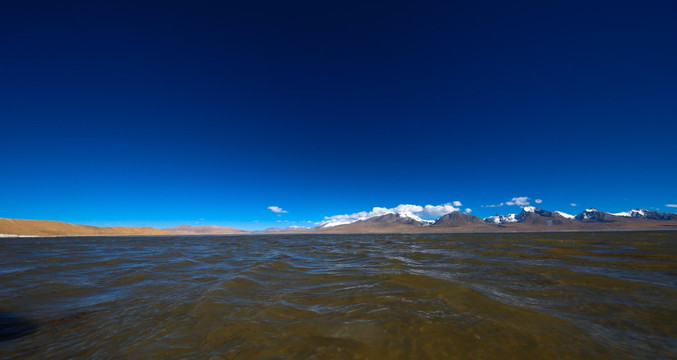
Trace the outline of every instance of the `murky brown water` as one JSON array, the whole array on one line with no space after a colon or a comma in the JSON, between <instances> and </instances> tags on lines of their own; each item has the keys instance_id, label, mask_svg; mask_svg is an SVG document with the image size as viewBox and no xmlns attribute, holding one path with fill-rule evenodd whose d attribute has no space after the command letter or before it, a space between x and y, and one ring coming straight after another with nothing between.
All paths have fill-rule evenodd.
<instances>
[{"instance_id":1,"label":"murky brown water","mask_svg":"<svg viewBox=\"0 0 677 360\"><path fill-rule=\"evenodd\" d=\"M583 233L343 235L285 235L181 237L109 237L0 239L0 359L128 358L221 359L599 359L677 359L677 232L601 232Z\"/></svg>"}]
</instances>

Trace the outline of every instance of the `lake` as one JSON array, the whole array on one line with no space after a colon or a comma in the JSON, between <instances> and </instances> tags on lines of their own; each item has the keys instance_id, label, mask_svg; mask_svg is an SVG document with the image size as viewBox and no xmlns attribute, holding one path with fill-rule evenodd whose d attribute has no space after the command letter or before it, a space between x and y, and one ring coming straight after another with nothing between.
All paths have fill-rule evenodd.
<instances>
[{"instance_id":1,"label":"lake","mask_svg":"<svg viewBox=\"0 0 677 360\"><path fill-rule=\"evenodd\" d=\"M368 234L15 238L0 239L0 359L126 358L219 359L677 359L677 231L622 231L618 232L561 232L444 234Z\"/></svg>"}]
</instances>

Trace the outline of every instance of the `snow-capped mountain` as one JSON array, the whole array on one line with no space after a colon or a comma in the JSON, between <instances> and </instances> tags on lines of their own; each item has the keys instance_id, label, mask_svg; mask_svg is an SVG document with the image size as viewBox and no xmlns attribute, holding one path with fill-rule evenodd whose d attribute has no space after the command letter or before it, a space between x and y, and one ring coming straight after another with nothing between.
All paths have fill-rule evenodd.
<instances>
[{"instance_id":1,"label":"snow-capped mountain","mask_svg":"<svg viewBox=\"0 0 677 360\"><path fill-rule=\"evenodd\" d=\"M408 210L406 205L399 209L375 208L370 212L365 212L347 215L334 216L325 218L325 222L315 229L322 231L335 232L376 232L425 231L492 231L500 229L531 230L539 230L560 229L564 230L625 229L643 229L657 226L652 221L662 220L673 223L664 223L659 226L677 227L677 214L661 213L644 209L635 209L627 212L612 214L591 207L574 216L560 211L550 211L537 208L533 206L525 206L519 214L497 215L481 219L475 216L455 210L440 217L435 221L421 218L418 214Z\"/></svg>"},{"instance_id":2,"label":"snow-capped mountain","mask_svg":"<svg viewBox=\"0 0 677 360\"><path fill-rule=\"evenodd\" d=\"M580 213L574 217L576 220L584 222L603 222L613 220L612 218L616 216L609 213L603 212L595 208L589 208Z\"/></svg>"},{"instance_id":3,"label":"snow-capped mountain","mask_svg":"<svg viewBox=\"0 0 677 360\"><path fill-rule=\"evenodd\" d=\"M514 223L518 222L517 215L518 214L510 214L506 215L496 214L496 215L484 218L482 219L486 222L495 224L499 224Z\"/></svg>"},{"instance_id":4,"label":"snow-capped mountain","mask_svg":"<svg viewBox=\"0 0 677 360\"><path fill-rule=\"evenodd\" d=\"M516 219L518 222L522 222L524 218L525 218L531 214L534 214L537 210L540 212L543 210L538 209L533 206L525 206L520 213L516 215Z\"/></svg>"},{"instance_id":5,"label":"snow-capped mountain","mask_svg":"<svg viewBox=\"0 0 677 360\"><path fill-rule=\"evenodd\" d=\"M524 224L549 226L547 227L558 225L569 225L573 223L573 220L565 217L556 212L536 208L532 206L526 206L523 210L516 218L518 222Z\"/></svg>"},{"instance_id":6,"label":"snow-capped mountain","mask_svg":"<svg viewBox=\"0 0 677 360\"><path fill-rule=\"evenodd\" d=\"M327 221L321 224L318 228L327 229L335 227L356 224L354 225L367 224L379 224L383 225L392 224L402 224L409 225L424 226L432 224L435 220L425 220L415 215L406 213L389 213L382 215L378 215L350 220Z\"/></svg>"},{"instance_id":7,"label":"snow-capped mountain","mask_svg":"<svg viewBox=\"0 0 677 360\"><path fill-rule=\"evenodd\" d=\"M670 220L677 219L677 215L670 213L663 213L651 210L636 208L638 209L634 209L624 212L616 213L612 214L616 216L644 219L659 220Z\"/></svg>"},{"instance_id":8,"label":"snow-capped mountain","mask_svg":"<svg viewBox=\"0 0 677 360\"><path fill-rule=\"evenodd\" d=\"M325 218L326 220L319 225L318 228L329 228L342 225L346 225L356 223L362 221L367 221L371 219L371 223L375 221L374 219L380 218L386 215L395 215L395 217L382 218L386 221L385 219L391 219L398 218L402 220L398 223L404 223L410 220L424 224L432 224L435 220L427 220L420 217L409 211L403 211L399 212L392 209L380 208L376 208L370 212L363 212L354 214L333 216L329 218Z\"/></svg>"},{"instance_id":9,"label":"snow-capped mountain","mask_svg":"<svg viewBox=\"0 0 677 360\"><path fill-rule=\"evenodd\" d=\"M576 216L566 213L565 213L561 211L554 211L554 213L556 213L565 218L570 219L574 219L575 217Z\"/></svg>"},{"instance_id":10,"label":"snow-capped mountain","mask_svg":"<svg viewBox=\"0 0 677 360\"><path fill-rule=\"evenodd\" d=\"M534 222L536 218L544 217L549 218L556 217L568 218L562 214L564 213L555 212L539 209L533 206L525 206L519 214L513 214L503 215L499 214L482 219L489 223L497 224L518 223L527 221ZM569 216L573 218L571 215L565 214Z\"/></svg>"},{"instance_id":11,"label":"snow-capped mountain","mask_svg":"<svg viewBox=\"0 0 677 360\"><path fill-rule=\"evenodd\" d=\"M643 215L643 210L641 209L631 209L633 210L623 212L615 213L611 213L616 216L627 217L642 217Z\"/></svg>"},{"instance_id":12,"label":"snow-capped mountain","mask_svg":"<svg viewBox=\"0 0 677 360\"><path fill-rule=\"evenodd\" d=\"M379 216L371 217L367 219L359 221L355 223L370 223L393 224L401 224L414 225L421 226L428 225L433 221L428 221L424 220L417 216L412 216L409 214L401 213L388 214Z\"/></svg>"}]
</instances>

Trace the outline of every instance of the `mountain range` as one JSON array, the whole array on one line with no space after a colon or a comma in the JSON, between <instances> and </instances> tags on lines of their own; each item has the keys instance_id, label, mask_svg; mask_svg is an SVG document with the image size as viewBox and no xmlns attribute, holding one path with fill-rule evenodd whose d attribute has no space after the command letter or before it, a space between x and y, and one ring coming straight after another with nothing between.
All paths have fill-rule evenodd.
<instances>
[{"instance_id":1,"label":"mountain range","mask_svg":"<svg viewBox=\"0 0 677 360\"><path fill-rule=\"evenodd\" d=\"M0 236L89 236L112 235L206 235L229 234L274 233L371 233L394 232L463 232L484 231L488 232L515 231L566 230L664 229L677 229L677 214L660 212L644 209L635 209L625 212L611 214L594 208L589 208L576 215L572 215L558 211L550 211L527 206L519 214L497 215L484 218L456 211L446 214L435 220L427 220L405 213L390 213L371 217L352 222L335 225L325 222L314 228L291 227L287 228L271 228L261 231L249 231L232 228L209 225L203 226L182 225L170 228L160 229L149 227L101 227L43 220L6 219L0 218Z\"/></svg>"},{"instance_id":2,"label":"mountain range","mask_svg":"<svg viewBox=\"0 0 677 360\"><path fill-rule=\"evenodd\" d=\"M352 223L333 226L321 225L317 228L313 229L321 232L379 232L384 230L399 231L427 232L462 231L517 231L540 230L580 230L613 229L677 229L677 214L671 213L662 213L651 210L637 209L615 214L604 212L594 208L587 209L576 215L572 215L559 211L550 211L527 206L520 213L504 215L499 214L485 218L480 218L474 215L458 212L453 212L445 215L432 222L418 220L405 214L388 214L357 221Z\"/></svg>"},{"instance_id":3,"label":"mountain range","mask_svg":"<svg viewBox=\"0 0 677 360\"><path fill-rule=\"evenodd\" d=\"M200 235L223 234L235 234L248 233L247 231L229 227L224 227L212 225L197 226L185 225L175 226L177 227L166 228L162 230L175 234L192 235Z\"/></svg>"}]
</instances>

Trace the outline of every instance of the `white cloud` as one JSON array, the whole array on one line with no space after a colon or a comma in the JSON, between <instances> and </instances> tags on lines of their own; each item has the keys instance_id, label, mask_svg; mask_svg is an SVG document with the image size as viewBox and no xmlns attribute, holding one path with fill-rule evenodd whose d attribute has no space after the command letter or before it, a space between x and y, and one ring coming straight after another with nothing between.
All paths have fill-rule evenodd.
<instances>
[{"instance_id":1,"label":"white cloud","mask_svg":"<svg viewBox=\"0 0 677 360\"><path fill-rule=\"evenodd\" d=\"M570 203L570 206L574 207L578 205L575 203Z\"/></svg>"},{"instance_id":2,"label":"white cloud","mask_svg":"<svg viewBox=\"0 0 677 360\"><path fill-rule=\"evenodd\" d=\"M462 206L462 203L459 201L453 201L452 205L458 207Z\"/></svg>"},{"instance_id":3,"label":"white cloud","mask_svg":"<svg viewBox=\"0 0 677 360\"><path fill-rule=\"evenodd\" d=\"M275 213L288 213L288 211L284 210L281 208L277 206L269 206L268 209Z\"/></svg>"},{"instance_id":4,"label":"white cloud","mask_svg":"<svg viewBox=\"0 0 677 360\"><path fill-rule=\"evenodd\" d=\"M423 211L423 207L418 205L402 204L392 209L396 213L406 213L410 212L415 213L421 212Z\"/></svg>"},{"instance_id":5,"label":"white cloud","mask_svg":"<svg viewBox=\"0 0 677 360\"><path fill-rule=\"evenodd\" d=\"M494 208L495 207L501 207L505 205L502 201L501 203L497 204L486 205L482 205L482 207Z\"/></svg>"},{"instance_id":6,"label":"white cloud","mask_svg":"<svg viewBox=\"0 0 677 360\"><path fill-rule=\"evenodd\" d=\"M408 204L401 204L393 208L375 207L369 212L363 211L351 214L346 214L330 216L326 216L321 224L324 227L329 227L347 224L377 216L389 214L399 214L403 216L409 217L419 221L425 221L420 217L439 217L455 211L459 211L459 208L453 206L451 202L443 205L426 205L424 206Z\"/></svg>"},{"instance_id":7,"label":"white cloud","mask_svg":"<svg viewBox=\"0 0 677 360\"><path fill-rule=\"evenodd\" d=\"M472 211L472 209L470 208L466 208L465 211L465 213L471 213Z\"/></svg>"},{"instance_id":8,"label":"white cloud","mask_svg":"<svg viewBox=\"0 0 677 360\"><path fill-rule=\"evenodd\" d=\"M677 204L665 204L666 207L675 208L677 208Z\"/></svg>"},{"instance_id":9,"label":"white cloud","mask_svg":"<svg viewBox=\"0 0 677 360\"><path fill-rule=\"evenodd\" d=\"M511 201L508 201L504 204L511 206L515 205L520 206L529 206L530 204L529 199L531 198L524 196L522 197L513 197Z\"/></svg>"},{"instance_id":10,"label":"white cloud","mask_svg":"<svg viewBox=\"0 0 677 360\"><path fill-rule=\"evenodd\" d=\"M347 224L372 217L384 215L390 213L394 213L391 211L389 212L387 208L379 207L375 207L369 212L364 211L360 212L351 214L345 214L330 216L325 216L324 221L322 223L323 226L327 227L340 225Z\"/></svg>"},{"instance_id":11,"label":"white cloud","mask_svg":"<svg viewBox=\"0 0 677 360\"><path fill-rule=\"evenodd\" d=\"M438 217L442 216L455 211L457 211L460 209L449 203L446 204L442 205L426 205L424 209L424 215L428 215Z\"/></svg>"},{"instance_id":12,"label":"white cloud","mask_svg":"<svg viewBox=\"0 0 677 360\"><path fill-rule=\"evenodd\" d=\"M530 204L530 198L526 196L522 196L520 197L514 197L509 201L498 203L499 204L482 205L482 207L490 208L501 207L505 205L512 206L519 206L523 207L531 205ZM542 203L544 201L541 199L535 199L534 202L538 204Z\"/></svg>"}]
</instances>

